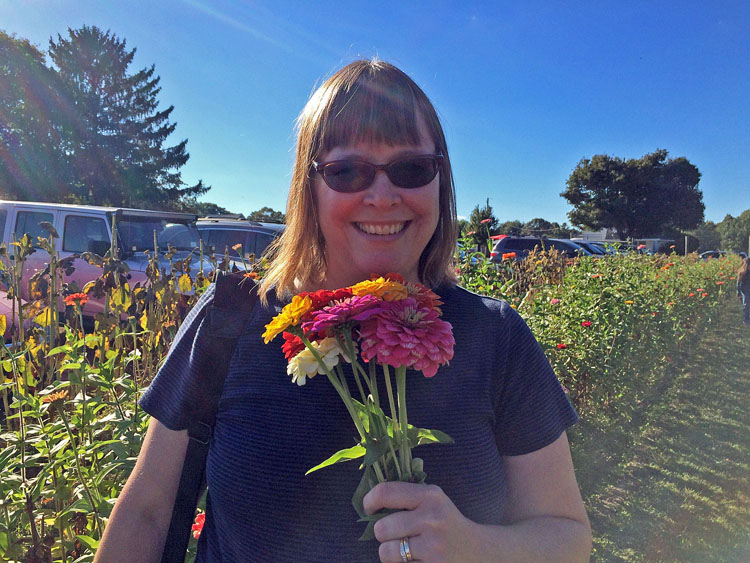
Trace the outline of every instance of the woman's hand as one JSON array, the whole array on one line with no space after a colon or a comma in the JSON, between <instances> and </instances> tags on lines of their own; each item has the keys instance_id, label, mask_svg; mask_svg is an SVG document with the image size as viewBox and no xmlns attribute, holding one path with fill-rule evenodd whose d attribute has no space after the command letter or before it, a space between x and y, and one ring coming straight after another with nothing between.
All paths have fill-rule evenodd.
<instances>
[{"instance_id":1,"label":"woman's hand","mask_svg":"<svg viewBox=\"0 0 750 563\"><path fill-rule=\"evenodd\" d=\"M365 511L370 515L383 508L395 509L400 511L384 517L375 523L374 530L376 538L381 544L379 550L380 561L398 563L402 561L400 543L402 538L407 538L412 560L432 563L434 562L475 561L476 557L471 540L473 529L478 525L463 516L439 486L399 482L387 482L376 485L363 499Z\"/></svg>"}]
</instances>

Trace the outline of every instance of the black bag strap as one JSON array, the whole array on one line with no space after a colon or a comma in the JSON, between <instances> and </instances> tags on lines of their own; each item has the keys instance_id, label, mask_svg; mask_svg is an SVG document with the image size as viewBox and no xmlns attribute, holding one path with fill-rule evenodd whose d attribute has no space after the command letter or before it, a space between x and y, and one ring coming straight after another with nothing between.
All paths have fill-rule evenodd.
<instances>
[{"instance_id":1,"label":"black bag strap","mask_svg":"<svg viewBox=\"0 0 750 563\"><path fill-rule=\"evenodd\" d=\"M197 408L197 415L190 423L188 429L189 440L165 545L161 560L162 563L183 563L188 545L196 507L205 489L205 465L219 401L232 356L238 339L248 322L257 299L257 285L252 279L244 277L243 273L224 273L217 271L215 294L213 303L207 307L204 320L207 330L202 331L202 336L210 339L209 345L214 359L212 373L207 374L202 384L203 392Z\"/></svg>"}]
</instances>

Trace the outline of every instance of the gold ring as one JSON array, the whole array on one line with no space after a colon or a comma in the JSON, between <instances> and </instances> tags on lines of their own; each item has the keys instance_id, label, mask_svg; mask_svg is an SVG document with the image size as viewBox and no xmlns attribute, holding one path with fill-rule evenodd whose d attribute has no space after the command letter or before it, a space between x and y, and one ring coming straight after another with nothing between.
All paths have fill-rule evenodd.
<instances>
[{"instance_id":1,"label":"gold ring","mask_svg":"<svg viewBox=\"0 0 750 563\"><path fill-rule=\"evenodd\" d=\"M408 537L405 537L400 540L400 552L401 558L403 563L409 563L414 560L410 551Z\"/></svg>"}]
</instances>

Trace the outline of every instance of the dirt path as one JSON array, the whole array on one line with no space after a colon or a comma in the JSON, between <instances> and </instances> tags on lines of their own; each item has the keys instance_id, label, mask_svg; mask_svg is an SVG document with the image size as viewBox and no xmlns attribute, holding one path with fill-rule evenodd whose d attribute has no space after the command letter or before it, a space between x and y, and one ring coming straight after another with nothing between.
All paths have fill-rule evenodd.
<instances>
[{"instance_id":1,"label":"dirt path","mask_svg":"<svg viewBox=\"0 0 750 563\"><path fill-rule=\"evenodd\" d=\"M661 401L650 409L640 435L626 452L622 463L611 471L597 491L585 495L595 537L594 561L693 561L750 562L750 327L743 326L736 303L732 302L706 330Z\"/></svg>"}]
</instances>

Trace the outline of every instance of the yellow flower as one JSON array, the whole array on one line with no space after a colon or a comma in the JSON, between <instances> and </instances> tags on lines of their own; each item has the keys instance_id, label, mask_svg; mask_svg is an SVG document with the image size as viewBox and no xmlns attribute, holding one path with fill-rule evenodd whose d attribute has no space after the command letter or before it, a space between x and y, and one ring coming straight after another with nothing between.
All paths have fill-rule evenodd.
<instances>
[{"instance_id":1,"label":"yellow flower","mask_svg":"<svg viewBox=\"0 0 750 563\"><path fill-rule=\"evenodd\" d=\"M634 304L634 301L630 300L626 300L624 303L628 305L630 305Z\"/></svg>"},{"instance_id":2,"label":"yellow flower","mask_svg":"<svg viewBox=\"0 0 750 563\"><path fill-rule=\"evenodd\" d=\"M264 342L267 344L279 334L291 326L296 326L300 321L301 317L305 315L312 307L312 300L307 296L302 297L297 295L292 298L291 303L287 304L277 316L266 326L266 330L263 334Z\"/></svg>"},{"instance_id":3,"label":"yellow flower","mask_svg":"<svg viewBox=\"0 0 750 563\"><path fill-rule=\"evenodd\" d=\"M339 363L339 356L343 357L348 363L348 359L339 346L335 338L330 337L318 342L312 342L311 344L321 358L326 369L318 363L312 352L307 348L303 349L289 361L287 368L287 373L292 376L292 381L300 386L304 385L307 378L311 378L318 374L323 374L333 369L333 367Z\"/></svg>"},{"instance_id":4,"label":"yellow flower","mask_svg":"<svg viewBox=\"0 0 750 563\"><path fill-rule=\"evenodd\" d=\"M372 295L386 301L395 301L404 299L409 296L406 287L402 284L396 281L389 280L383 277L372 280L366 280L358 283L350 288L355 296Z\"/></svg>"}]
</instances>

